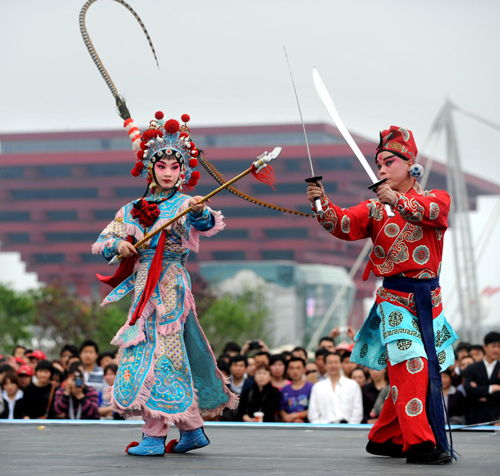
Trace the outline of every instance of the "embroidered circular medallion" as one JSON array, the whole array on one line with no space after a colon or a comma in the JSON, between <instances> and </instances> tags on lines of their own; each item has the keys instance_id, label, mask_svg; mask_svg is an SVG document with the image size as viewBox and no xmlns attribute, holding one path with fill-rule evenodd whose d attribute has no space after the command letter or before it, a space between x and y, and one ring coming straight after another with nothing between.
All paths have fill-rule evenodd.
<instances>
[{"instance_id":1,"label":"embroidered circular medallion","mask_svg":"<svg viewBox=\"0 0 500 476\"><path fill-rule=\"evenodd\" d=\"M368 345L366 342L362 347L360 353L360 357L363 358L367 355L368 349Z\"/></svg>"},{"instance_id":2,"label":"embroidered circular medallion","mask_svg":"<svg viewBox=\"0 0 500 476\"><path fill-rule=\"evenodd\" d=\"M441 331L439 330L436 331L435 340L435 346L438 347L441 345Z\"/></svg>"},{"instance_id":3,"label":"embroidered circular medallion","mask_svg":"<svg viewBox=\"0 0 500 476\"><path fill-rule=\"evenodd\" d=\"M381 259L385 257L385 252L383 248L381 246L377 245L374 248L374 253L377 258Z\"/></svg>"},{"instance_id":4,"label":"embroidered circular medallion","mask_svg":"<svg viewBox=\"0 0 500 476\"><path fill-rule=\"evenodd\" d=\"M412 343L412 341L411 340L403 339L399 339L396 344L398 349L402 351L406 351L407 350L411 347Z\"/></svg>"},{"instance_id":5,"label":"embroidered circular medallion","mask_svg":"<svg viewBox=\"0 0 500 476\"><path fill-rule=\"evenodd\" d=\"M323 228L327 231L331 233L334 229L335 226L334 223L330 222L326 222L322 224Z\"/></svg>"},{"instance_id":6,"label":"embroidered circular medallion","mask_svg":"<svg viewBox=\"0 0 500 476\"><path fill-rule=\"evenodd\" d=\"M378 364L382 366L382 365L386 365L387 361L387 355L385 349L379 357L378 360Z\"/></svg>"},{"instance_id":7,"label":"embroidered circular medallion","mask_svg":"<svg viewBox=\"0 0 500 476\"><path fill-rule=\"evenodd\" d=\"M380 317L377 315L371 319L369 323L369 327L371 330L375 330L379 329L381 321Z\"/></svg>"},{"instance_id":8,"label":"embroidered circular medallion","mask_svg":"<svg viewBox=\"0 0 500 476\"><path fill-rule=\"evenodd\" d=\"M432 220L436 219L438 217L439 213L439 207L436 203L432 202L430 205L430 209L429 218Z\"/></svg>"},{"instance_id":9,"label":"embroidered circular medallion","mask_svg":"<svg viewBox=\"0 0 500 476\"><path fill-rule=\"evenodd\" d=\"M417 320L414 318L412 318L412 322L411 322L413 327L416 331L420 332L419 324Z\"/></svg>"},{"instance_id":10,"label":"embroidered circular medallion","mask_svg":"<svg viewBox=\"0 0 500 476\"><path fill-rule=\"evenodd\" d=\"M422 359L418 357L419 358L413 358L408 360L406 365L407 369L407 370L410 374L414 374L418 373L423 370L424 366L424 363Z\"/></svg>"},{"instance_id":11,"label":"embroidered circular medallion","mask_svg":"<svg viewBox=\"0 0 500 476\"><path fill-rule=\"evenodd\" d=\"M399 226L397 224L393 223L390 223L386 225L384 230L386 235L391 238L392 238L398 235L400 230Z\"/></svg>"},{"instance_id":12,"label":"embroidered circular medallion","mask_svg":"<svg viewBox=\"0 0 500 476\"><path fill-rule=\"evenodd\" d=\"M423 410L423 405L421 401L417 398L414 398L408 402L405 409L408 416L412 417L417 416L421 414Z\"/></svg>"},{"instance_id":13,"label":"embroidered circular medallion","mask_svg":"<svg viewBox=\"0 0 500 476\"><path fill-rule=\"evenodd\" d=\"M443 365L445 363L446 359L446 352L444 351L440 351L437 356L439 365Z\"/></svg>"},{"instance_id":14,"label":"embroidered circular medallion","mask_svg":"<svg viewBox=\"0 0 500 476\"><path fill-rule=\"evenodd\" d=\"M422 265L426 264L429 260L430 256L430 253L428 247L424 245L423 245L416 247L413 253L413 258L415 262L421 265Z\"/></svg>"},{"instance_id":15,"label":"embroidered circular medallion","mask_svg":"<svg viewBox=\"0 0 500 476\"><path fill-rule=\"evenodd\" d=\"M399 311L394 311L390 313L388 318L388 322L391 327L396 327L400 325L402 323L403 319L403 314Z\"/></svg>"},{"instance_id":16,"label":"embroidered circular medallion","mask_svg":"<svg viewBox=\"0 0 500 476\"><path fill-rule=\"evenodd\" d=\"M344 216L341 221L341 228L343 232L344 233L348 234L350 231L350 220L348 216Z\"/></svg>"},{"instance_id":17,"label":"embroidered circular medallion","mask_svg":"<svg viewBox=\"0 0 500 476\"><path fill-rule=\"evenodd\" d=\"M404 140L407 141L410 139L410 135L408 131L402 127L398 129L399 133L400 131L402 135Z\"/></svg>"},{"instance_id":18,"label":"embroidered circular medallion","mask_svg":"<svg viewBox=\"0 0 500 476\"><path fill-rule=\"evenodd\" d=\"M398 394L398 390L396 386L394 384L391 388L391 395L393 403L395 404L397 399Z\"/></svg>"}]
</instances>

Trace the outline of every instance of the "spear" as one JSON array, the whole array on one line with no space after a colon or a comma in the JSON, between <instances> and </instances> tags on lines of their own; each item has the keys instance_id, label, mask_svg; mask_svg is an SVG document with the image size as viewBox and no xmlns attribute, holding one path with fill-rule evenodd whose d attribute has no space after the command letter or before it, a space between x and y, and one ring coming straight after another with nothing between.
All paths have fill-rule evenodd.
<instances>
[{"instance_id":1,"label":"spear","mask_svg":"<svg viewBox=\"0 0 500 476\"><path fill-rule=\"evenodd\" d=\"M266 168L268 164L279 156L282 150L282 147L276 147L272 152L268 154L267 151L260 155L254 163L249 168L210 193L198 201L198 204L204 203L212 197L247 175L251 173L259 180L269 184L272 186L274 173L271 167L266 171L267 175L263 173L261 177L258 176L259 172ZM193 209L189 207L177 215L160 227L146 236L134 245L134 248L137 248L184 216ZM107 263L110 265L114 265L119 264L123 257L120 255L116 255Z\"/></svg>"}]
</instances>

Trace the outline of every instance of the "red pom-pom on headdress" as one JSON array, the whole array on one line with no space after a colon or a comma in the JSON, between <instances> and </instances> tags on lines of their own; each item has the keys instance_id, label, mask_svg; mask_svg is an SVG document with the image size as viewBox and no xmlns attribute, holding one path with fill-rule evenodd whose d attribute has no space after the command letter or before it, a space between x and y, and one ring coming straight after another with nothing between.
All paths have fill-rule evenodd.
<instances>
[{"instance_id":1,"label":"red pom-pom on headdress","mask_svg":"<svg viewBox=\"0 0 500 476\"><path fill-rule=\"evenodd\" d=\"M196 180L197 181L200 177L201 175L199 171L196 170L192 172L191 178Z\"/></svg>"},{"instance_id":2,"label":"red pom-pom on headdress","mask_svg":"<svg viewBox=\"0 0 500 476\"><path fill-rule=\"evenodd\" d=\"M144 151L144 150L148 148L148 146L146 141L141 141L140 148L140 149Z\"/></svg>"},{"instance_id":3,"label":"red pom-pom on headdress","mask_svg":"<svg viewBox=\"0 0 500 476\"><path fill-rule=\"evenodd\" d=\"M193 158L189 160L189 166L193 168L197 167L198 163L198 160L195 158Z\"/></svg>"},{"instance_id":4,"label":"red pom-pom on headdress","mask_svg":"<svg viewBox=\"0 0 500 476\"><path fill-rule=\"evenodd\" d=\"M174 134L178 132L180 128L180 125L178 121L174 119L171 119L166 122L164 127L166 132L168 132L170 134Z\"/></svg>"},{"instance_id":5,"label":"red pom-pom on headdress","mask_svg":"<svg viewBox=\"0 0 500 476\"><path fill-rule=\"evenodd\" d=\"M181 132L179 136L181 138L188 138L189 136L190 135L186 132Z\"/></svg>"},{"instance_id":6,"label":"red pom-pom on headdress","mask_svg":"<svg viewBox=\"0 0 500 476\"><path fill-rule=\"evenodd\" d=\"M144 157L144 152L145 151L142 150L138 151L136 155L138 160L142 160Z\"/></svg>"},{"instance_id":7,"label":"red pom-pom on headdress","mask_svg":"<svg viewBox=\"0 0 500 476\"><path fill-rule=\"evenodd\" d=\"M159 120L163 119L164 115L162 111L158 111L155 113L155 117L158 121Z\"/></svg>"},{"instance_id":8,"label":"red pom-pom on headdress","mask_svg":"<svg viewBox=\"0 0 500 476\"><path fill-rule=\"evenodd\" d=\"M132 176L136 177L140 176L140 170L136 169L138 168L133 168L131 171Z\"/></svg>"},{"instance_id":9,"label":"red pom-pom on headdress","mask_svg":"<svg viewBox=\"0 0 500 476\"><path fill-rule=\"evenodd\" d=\"M135 165L135 169L140 170L138 171L142 171L144 168L144 163L141 161L137 161Z\"/></svg>"},{"instance_id":10,"label":"red pom-pom on headdress","mask_svg":"<svg viewBox=\"0 0 500 476\"><path fill-rule=\"evenodd\" d=\"M191 152L190 152L193 157L197 157L199 154L199 153L198 149L193 149L195 150L191 150Z\"/></svg>"},{"instance_id":11,"label":"red pom-pom on headdress","mask_svg":"<svg viewBox=\"0 0 500 476\"><path fill-rule=\"evenodd\" d=\"M189 122L190 120L190 116L188 114L184 114L181 116L181 120L185 123Z\"/></svg>"},{"instance_id":12,"label":"red pom-pom on headdress","mask_svg":"<svg viewBox=\"0 0 500 476\"><path fill-rule=\"evenodd\" d=\"M142 140L147 141L151 139L152 132L151 130L147 130L143 132L142 136Z\"/></svg>"}]
</instances>

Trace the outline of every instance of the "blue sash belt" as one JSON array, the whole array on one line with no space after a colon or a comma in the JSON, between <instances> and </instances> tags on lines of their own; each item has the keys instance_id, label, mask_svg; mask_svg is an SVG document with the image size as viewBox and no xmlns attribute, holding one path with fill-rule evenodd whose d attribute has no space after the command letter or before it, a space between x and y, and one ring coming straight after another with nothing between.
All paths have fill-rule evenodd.
<instances>
[{"instance_id":1,"label":"blue sash belt","mask_svg":"<svg viewBox=\"0 0 500 476\"><path fill-rule=\"evenodd\" d=\"M383 288L405 293L414 293L420 329L425 350L427 355L429 379L426 402L426 410L429 423L436 439L436 444L446 451L448 451L454 456L451 433L451 429L448 422L450 437L450 443L447 438L445 422L448 418L444 411L444 399L442 391L442 383L436 349L433 325L432 300L431 291L439 288L439 278L428 279L427 280L395 276L383 278Z\"/></svg>"}]
</instances>

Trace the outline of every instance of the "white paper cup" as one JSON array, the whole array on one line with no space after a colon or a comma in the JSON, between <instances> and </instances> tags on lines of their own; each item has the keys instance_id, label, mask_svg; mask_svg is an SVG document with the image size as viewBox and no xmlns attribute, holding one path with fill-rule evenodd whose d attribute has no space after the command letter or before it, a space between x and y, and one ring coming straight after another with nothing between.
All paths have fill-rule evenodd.
<instances>
[{"instance_id":1,"label":"white paper cup","mask_svg":"<svg viewBox=\"0 0 500 476\"><path fill-rule=\"evenodd\" d=\"M262 423L264 418L264 413L262 412L254 412L254 414L253 415L256 421L257 422Z\"/></svg>"}]
</instances>

